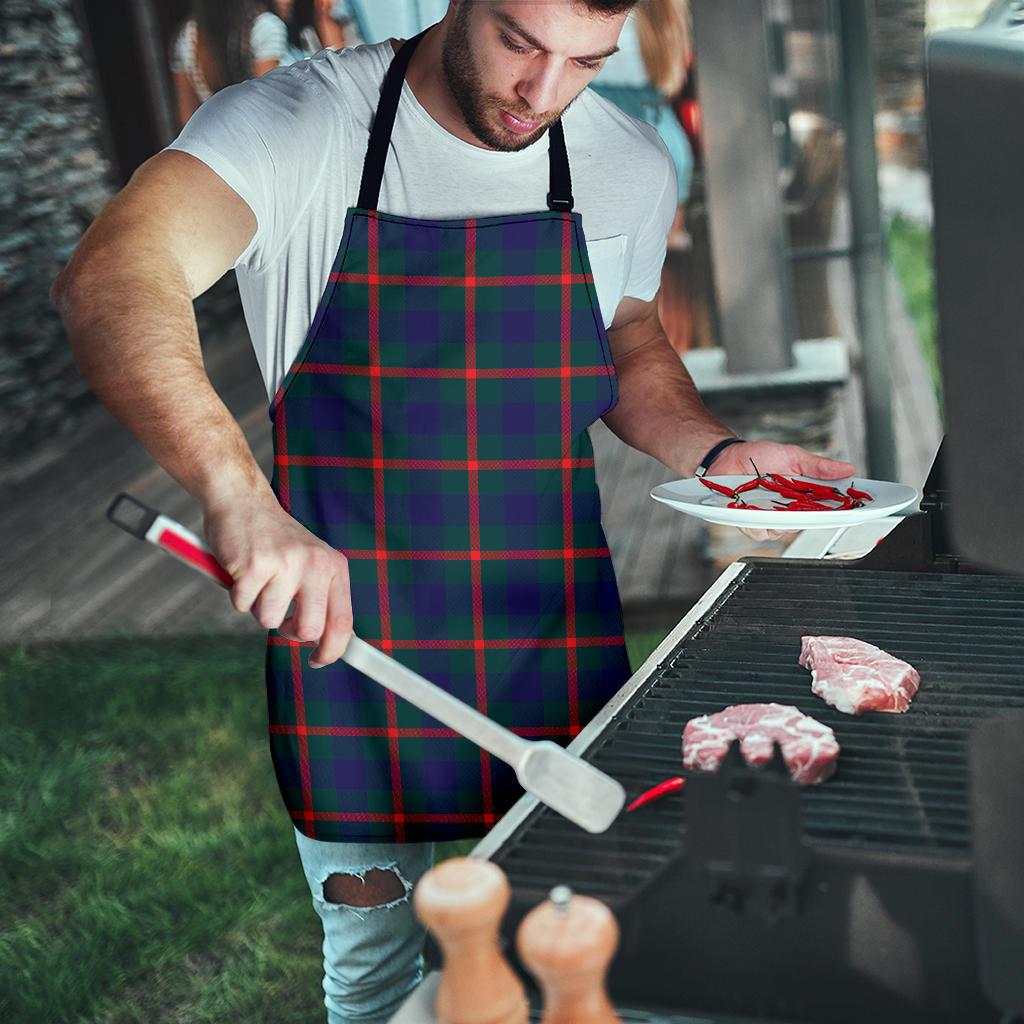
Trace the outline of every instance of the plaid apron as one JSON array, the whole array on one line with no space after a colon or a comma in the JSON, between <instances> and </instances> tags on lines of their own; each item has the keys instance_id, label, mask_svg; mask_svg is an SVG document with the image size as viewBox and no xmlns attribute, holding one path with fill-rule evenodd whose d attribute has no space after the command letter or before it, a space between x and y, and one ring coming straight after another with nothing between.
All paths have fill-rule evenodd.
<instances>
[{"instance_id":1,"label":"plaid apron","mask_svg":"<svg viewBox=\"0 0 1024 1024\"><path fill-rule=\"evenodd\" d=\"M629 677L617 587L603 531L588 426L615 405L617 394L614 368L600 315L579 214L571 212L569 169L560 122L549 131L552 176L546 211L463 220L420 220L379 212L377 202L398 99L416 37L403 46L387 74L369 143L358 205L348 209L339 251L307 338L271 404L275 453L272 485L283 509L349 559L355 633L522 737L569 742ZM450 840L484 834L522 793L511 769L341 661L314 671L304 663L311 649L269 630L266 657L270 744L279 788L296 828L309 837L333 842Z\"/></svg>"}]
</instances>

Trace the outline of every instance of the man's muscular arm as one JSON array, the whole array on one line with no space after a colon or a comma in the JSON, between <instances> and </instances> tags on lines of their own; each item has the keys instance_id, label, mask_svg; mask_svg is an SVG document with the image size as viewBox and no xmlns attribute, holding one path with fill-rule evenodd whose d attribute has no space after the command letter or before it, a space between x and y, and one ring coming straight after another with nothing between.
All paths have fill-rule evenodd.
<instances>
[{"instance_id":1,"label":"man's muscular arm","mask_svg":"<svg viewBox=\"0 0 1024 1024\"><path fill-rule=\"evenodd\" d=\"M95 394L175 479L200 501L206 537L218 558L235 579L231 600L238 611L251 612L260 623L301 641L321 640L313 656L322 665L334 660L343 652L351 627L347 564L343 556L305 530L280 507L239 426L216 393L205 373L192 302L230 268L255 234L257 220L248 205L200 160L179 151L165 151L148 160L96 218L52 287L51 299L62 316L77 364ZM294 598L295 615L283 618Z\"/></svg>"},{"instance_id":2,"label":"man's muscular arm","mask_svg":"<svg viewBox=\"0 0 1024 1024\"><path fill-rule=\"evenodd\" d=\"M603 420L626 443L656 458L681 476L692 476L700 459L716 442L734 435L731 430L711 414L704 404L688 371L669 343L659 318L657 297L648 302L627 296L621 300L608 336L619 385L619 403Z\"/></svg>"}]
</instances>

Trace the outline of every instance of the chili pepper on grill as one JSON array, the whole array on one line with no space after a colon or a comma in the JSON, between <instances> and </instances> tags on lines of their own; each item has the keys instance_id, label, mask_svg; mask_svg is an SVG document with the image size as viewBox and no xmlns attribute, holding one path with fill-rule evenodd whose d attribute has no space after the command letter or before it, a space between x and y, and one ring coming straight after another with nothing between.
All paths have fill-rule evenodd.
<instances>
[{"instance_id":1,"label":"chili pepper on grill","mask_svg":"<svg viewBox=\"0 0 1024 1024\"><path fill-rule=\"evenodd\" d=\"M638 796L626 809L627 813L647 803L657 799L669 793L681 790L685 783L685 778L676 777L665 780Z\"/></svg>"}]
</instances>

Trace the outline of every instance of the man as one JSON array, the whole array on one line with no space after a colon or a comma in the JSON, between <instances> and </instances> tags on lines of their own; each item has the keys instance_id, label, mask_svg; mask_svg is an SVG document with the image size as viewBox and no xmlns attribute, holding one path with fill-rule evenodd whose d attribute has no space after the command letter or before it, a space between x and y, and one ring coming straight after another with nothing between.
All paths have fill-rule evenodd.
<instances>
[{"instance_id":1,"label":"man","mask_svg":"<svg viewBox=\"0 0 1024 1024\"><path fill-rule=\"evenodd\" d=\"M628 677L618 596L603 534L587 426L600 416L622 438L686 477L713 462L715 473L749 472L751 455L762 469L836 479L854 468L771 442L741 443L706 410L657 320L657 288L676 196L673 166L655 131L584 89L615 46L630 0L451 0L444 20L414 39L329 53L220 93L203 106L174 145L145 164L93 224L53 289L79 364L96 393L203 507L205 536L233 578L232 603L268 628L267 681L273 763L324 934L325 996L329 1022L385 1020L416 982L421 939L406 897L432 859L432 842L482 835L519 795L512 772L338 661L354 625L360 635L524 736L570 740ZM269 485L203 371L191 301L231 267L236 269L246 317L271 400L276 465Z\"/></svg>"}]
</instances>

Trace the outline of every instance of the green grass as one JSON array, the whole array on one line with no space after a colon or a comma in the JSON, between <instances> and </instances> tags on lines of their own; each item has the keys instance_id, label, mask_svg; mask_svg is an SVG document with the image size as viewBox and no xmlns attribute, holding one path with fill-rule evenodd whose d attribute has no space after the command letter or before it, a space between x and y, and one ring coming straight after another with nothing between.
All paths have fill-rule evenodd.
<instances>
[{"instance_id":1,"label":"green grass","mask_svg":"<svg viewBox=\"0 0 1024 1024\"><path fill-rule=\"evenodd\" d=\"M942 405L942 392L940 362L938 352L937 325L931 231L928 227L897 216L888 224L888 237L890 254L895 271L901 285L908 311L914 323L931 376L941 413Z\"/></svg>"},{"instance_id":2,"label":"green grass","mask_svg":"<svg viewBox=\"0 0 1024 1024\"><path fill-rule=\"evenodd\" d=\"M0 977L0 1019L7 1024L210 1024L231 1021L308 1024L322 1019L320 931L273 773L267 741L262 643L256 638L205 637L179 641L126 640L10 649L0 652ZM658 643L660 634L630 638L629 654L635 668ZM445 854L469 851L469 842L445 849Z\"/></svg>"},{"instance_id":3,"label":"green grass","mask_svg":"<svg viewBox=\"0 0 1024 1024\"><path fill-rule=\"evenodd\" d=\"M0 695L5 709L0 734L0 865L0 1019L9 1022L219 1022L227 1020L309 1022L321 1016L319 929L270 766L260 642L204 638L201 645L136 640L8 651L0 655Z\"/></svg>"}]
</instances>

